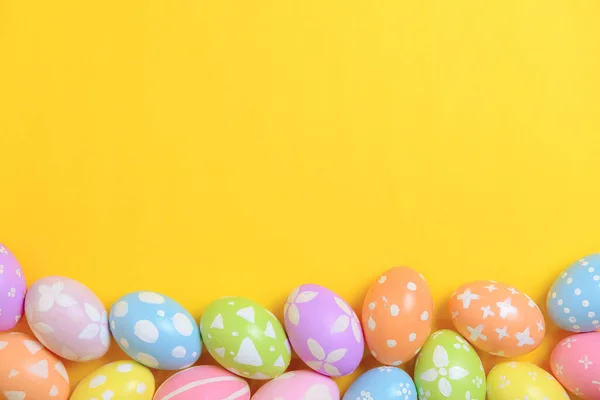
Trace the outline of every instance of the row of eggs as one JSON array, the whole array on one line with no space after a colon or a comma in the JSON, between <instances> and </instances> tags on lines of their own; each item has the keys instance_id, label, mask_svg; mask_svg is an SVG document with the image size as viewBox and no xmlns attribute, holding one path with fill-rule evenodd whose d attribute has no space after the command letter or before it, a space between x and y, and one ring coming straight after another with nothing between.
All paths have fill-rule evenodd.
<instances>
[{"instance_id":1,"label":"row of eggs","mask_svg":"<svg viewBox=\"0 0 600 400\"><path fill-rule=\"evenodd\" d=\"M329 290L317 285L303 285L294 290L287 299L284 311L285 331L273 314L253 301L237 297L219 299L208 306L198 326L190 314L174 300L153 292L137 292L126 295L113 305L109 319L99 299L83 284L67 278L54 277L44 278L34 283L25 297L25 283L22 271L13 255L0 245L0 291L7 287L8 300L1 303L0 328L9 329L20 319L19 300L25 298L25 313L31 329L42 344L63 358L74 361L87 361L101 357L108 349L111 331L120 347L132 358L147 367L175 370L189 367L198 359L201 349L200 333L209 352L223 366L237 375L252 379L270 379L282 374L288 368L292 348L314 370L328 376L346 375L354 371L361 361L365 341L373 356L384 365L396 366L414 358L429 336L432 323L433 300L423 276L408 268L394 268L381 275L367 292L362 312L362 327L355 313L345 301ZM462 286L451 296L450 309L457 331L477 348L501 356L517 356L532 350L540 344L546 330L543 315L533 300L513 287L493 281L481 281ZM600 304L596 270L600 270L600 256L591 256L577 262L562 273L553 285L548 297L548 307L551 315L553 306L569 305L553 315L558 324L572 330L597 329L597 321L593 318L587 327L575 323L581 314L576 301L587 311L588 318L596 313Z\"/></svg>"},{"instance_id":2,"label":"row of eggs","mask_svg":"<svg viewBox=\"0 0 600 400\"><path fill-rule=\"evenodd\" d=\"M552 354L552 369L558 381L549 373L533 364L522 362L506 362L496 365L486 377L481 360L469 343L457 332L441 329L428 338L416 361L413 381L409 375L399 368L386 366L372 369L358 377L343 396L343 400L412 400L473 399L507 400L511 399L550 400L569 399L561 383L584 399L597 399L600 395L600 332L577 335L566 338L557 345ZM147 367L133 361L119 361L102 366L80 382L69 399L76 400L104 399L170 400L249 400L251 396L248 383L244 379L221 367L201 366L187 368L170 377L155 391L154 376ZM66 400L69 396L69 377L61 361L32 337L21 333L0 334L0 348L3 357L11 358L12 364L0 363L0 376L6 377L2 382L2 391L7 400L46 399ZM313 371L294 371L285 373L266 383L252 396L252 400L340 400L339 388L331 378ZM578 358L584 361L583 365L570 365Z\"/></svg>"}]
</instances>

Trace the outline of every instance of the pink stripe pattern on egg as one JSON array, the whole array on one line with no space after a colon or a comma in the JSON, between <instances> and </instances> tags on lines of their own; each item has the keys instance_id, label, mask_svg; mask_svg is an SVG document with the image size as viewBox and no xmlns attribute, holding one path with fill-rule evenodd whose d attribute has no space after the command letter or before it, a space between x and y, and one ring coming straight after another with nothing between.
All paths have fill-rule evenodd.
<instances>
[{"instance_id":1,"label":"pink stripe pattern on egg","mask_svg":"<svg viewBox=\"0 0 600 400\"><path fill-rule=\"evenodd\" d=\"M249 386L245 380L219 367L213 366L199 366L186 369L172 376L162 384L154 396L154 400L250 400L250 395Z\"/></svg>"}]
</instances>

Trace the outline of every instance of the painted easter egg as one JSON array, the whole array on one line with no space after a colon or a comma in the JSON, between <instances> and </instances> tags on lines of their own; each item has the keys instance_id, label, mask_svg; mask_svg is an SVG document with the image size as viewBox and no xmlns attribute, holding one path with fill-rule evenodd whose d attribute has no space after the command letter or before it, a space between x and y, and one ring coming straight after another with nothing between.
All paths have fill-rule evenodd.
<instances>
[{"instance_id":1,"label":"painted easter egg","mask_svg":"<svg viewBox=\"0 0 600 400\"><path fill-rule=\"evenodd\" d=\"M177 370L189 367L197 361L200 355L202 346L198 326L190 313L174 300L164 295L153 292L143 291L138 291L123 296L112 306L109 318L111 331L115 339L123 351L131 358L148 367L164 370Z\"/></svg>"},{"instance_id":2,"label":"painted easter egg","mask_svg":"<svg viewBox=\"0 0 600 400\"><path fill-rule=\"evenodd\" d=\"M155 385L154 377L149 369L133 361L117 361L105 365L99 368L82 380L78 385L69 400L112 399L151 400L153 396Z\"/></svg>"},{"instance_id":3,"label":"painted easter egg","mask_svg":"<svg viewBox=\"0 0 600 400\"><path fill-rule=\"evenodd\" d=\"M449 307L454 325L459 332L477 348L498 356L511 357L522 355L535 349L543 340L545 333L545 323L543 315L536 303L526 294L509 285L494 281L477 281L464 285L456 290L450 299Z\"/></svg>"},{"instance_id":4,"label":"painted easter egg","mask_svg":"<svg viewBox=\"0 0 600 400\"><path fill-rule=\"evenodd\" d=\"M313 400L340 400L339 388L332 379L312 371L292 371L286 373L262 386L253 396L251 400L305 400L309 399Z\"/></svg>"},{"instance_id":5,"label":"painted easter egg","mask_svg":"<svg viewBox=\"0 0 600 400\"><path fill-rule=\"evenodd\" d=\"M36 340L31 336L19 333L6 333L0 335L0 392L4 395L3 399L12 400L25 400L29 399L42 400L65 400L69 398L69 379L66 369L58 357L46 349Z\"/></svg>"},{"instance_id":6,"label":"painted easter egg","mask_svg":"<svg viewBox=\"0 0 600 400\"><path fill-rule=\"evenodd\" d=\"M459 400L484 400L486 391L486 379L482 363L476 352L466 340L456 332L449 330L439 330L429 337L418 356L416 361L414 374L416 386L420 399L436 400L440 399Z\"/></svg>"},{"instance_id":7,"label":"painted easter egg","mask_svg":"<svg viewBox=\"0 0 600 400\"><path fill-rule=\"evenodd\" d=\"M488 375L487 382L487 400L512 400L516 399L539 400L560 400L569 399L567 393L551 374L533 364L525 362L505 362L495 366Z\"/></svg>"},{"instance_id":8,"label":"painted easter egg","mask_svg":"<svg viewBox=\"0 0 600 400\"><path fill-rule=\"evenodd\" d=\"M63 358L73 361L84 362L100 358L108 351L110 343L106 309L98 297L84 284L69 278L57 276L41 278L31 286L26 296L25 305L25 311L28 323L36 338L50 350Z\"/></svg>"},{"instance_id":9,"label":"painted easter egg","mask_svg":"<svg viewBox=\"0 0 600 400\"><path fill-rule=\"evenodd\" d=\"M26 290L26 283L23 271L14 255L4 246L0 242L0 332L11 330L20 321L24 311L24 301Z\"/></svg>"},{"instance_id":10,"label":"painted easter egg","mask_svg":"<svg viewBox=\"0 0 600 400\"><path fill-rule=\"evenodd\" d=\"M217 366L197 366L180 371L165 381L158 389L153 399L156 400L250 400L250 390L247 382L243 379Z\"/></svg>"},{"instance_id":11,"label":"painted easter egg","mask_svg":"<svg viewBox=\"0 0 600 400\"><path fill-rule=\"evenodd\" d=\"M366 343L373 356L381 363L387 365L399 365L412 359L418 352L425 342L430 333L433 316L433 301L431 291L422 275L407 267L395 267L382 274L370 288L365 298L362 311L362 317L363 329Z\"/></svg>"},{"instance_id":12,"label":"painted easter egg","mask_svg":"<svg viewBox=\"0 0 600 400\"><path fill-rule=\"evenodd\" d=\"M548 294L547 303L548 314L554 323L564 330L575 332L585 332L600 331L600 254L594 254L579 260L571 265L560 274L553 284Z\"/></svg>"},{"instance_id":13,"label":"painted easter egg","mask_svg":"<svg viewBox=\"0 0 600 400\"><path fill-rule=\"evenodd\" d=\"M205 311L201 319L201 331L206 346L213 358L224 367L235 374L253 379L270 379L281 375L289 365L291 357L291 353L286 335L281 324L275 316L263 306L249 299L238 297L225 297L212 302Z\"/></svg>"},{"instance_id":14,"label":"painted easter egg","mask_svg":"<svg viewBox=\"0 0 600 400\"><path fill-rule=\"evenodd\" d=\"M362 330L356 314L348 304L339 296L327 288L313 284L305 284L294 289L287 299L284 310L286 330L293 348L300 358L312 369L327 376L342 376L352 373L361 362L364 350L364 343Z\"/></svg>"},{"instance_id":15,"label":"painted easter egg","mask_svg":"<svg viewBox=\"0 0 600 400\"><path fill-rule=\"evenodd\" d=\"M593 332L574 335L564 339L556 345L551 356L551 365L552 371L557 380L567 389L582 399L589 400L600 399L600 332Z\"/></svg>"},{"instance_id":16,"label":"painted easter egg","mask_svg":"<svg viewBox=\"0 0 600 400\"><path fill-rule=\"evenodd\" d=\"M370 370L361 375L349 388L342 399L345 400L368 399L379 400L417 400L417 394L415 386L409 375L404 371L398 368L390 367L378 367Z\"/></svg>"}]
</instances>

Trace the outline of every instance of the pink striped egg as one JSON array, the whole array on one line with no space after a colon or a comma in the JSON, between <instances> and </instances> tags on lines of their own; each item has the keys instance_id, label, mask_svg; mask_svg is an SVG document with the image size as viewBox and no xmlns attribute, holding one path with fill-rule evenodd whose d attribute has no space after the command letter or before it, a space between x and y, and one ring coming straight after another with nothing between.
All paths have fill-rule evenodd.
<instances>
[{"instance_id":1,"label":"pink striped egg","mask_svg":"<svg viewBox=\"0 0 600 400\"><path fill-rule=\"evenodd\" d=\"M340 400L340 396L339 389L335 381L330 378L315 372L303 370L299 371L288 372L268 382L258 390L252 398L254 400Z\"/></svg>"},{"instance_id":2,"label":"pink striped egg","mask_svg":"<svg viewBox=\"0 0 600 400\"><path fill-rule=\"evenodd\" d=\"M165 381L159 388L153 398L153 400L250 400L250 390L246 381L220 367L212 366L198 366L189 368L177 373Z\"/></svg>"}]
</instances>

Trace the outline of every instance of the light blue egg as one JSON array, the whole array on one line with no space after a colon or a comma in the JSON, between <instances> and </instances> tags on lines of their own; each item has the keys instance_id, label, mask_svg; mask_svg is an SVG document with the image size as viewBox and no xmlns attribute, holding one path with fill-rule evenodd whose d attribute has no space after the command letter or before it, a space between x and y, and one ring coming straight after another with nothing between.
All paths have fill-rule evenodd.
<instances>
[{"instance_id":1,"label":"light blue egg","mask_svg":"<svg viewBox=\"0 0 600 400\"><path fill-rule=\"evenodd\" d=\"M148 367L164 370L177 370L189 367L198 360L202 347L199 330L196 321L181 305L169 297L153 292L146 292L140 291L127 294L114 303L111 309L109 318L111 333L122 350L131 358Z\"/></svg>"},{"instance_id":2,"label":"light blue egg","mask_svg":"<svg viewBox=\"0 0 600 400\"><path fill-rule=\"evenodd\" d=\"M409 375L401 369L393 367L378 367L370 370L361 375L350 387L344 395L343 400L417 400L417 395L415 386Z\"/></svg>"},{"instance_id":3,"label":"light blue egg","mask_svg":"<svg viewBox=\"0 0 600 400\"><path fill-rule=\"evenodd\" d=\"M552 286L548 294L547 303L548 312L552 321L562 329L573 332L588 332L600 330L600 254L594 254L581 259L571 265L561 273Z\"/></svg>"}]
</instances>

